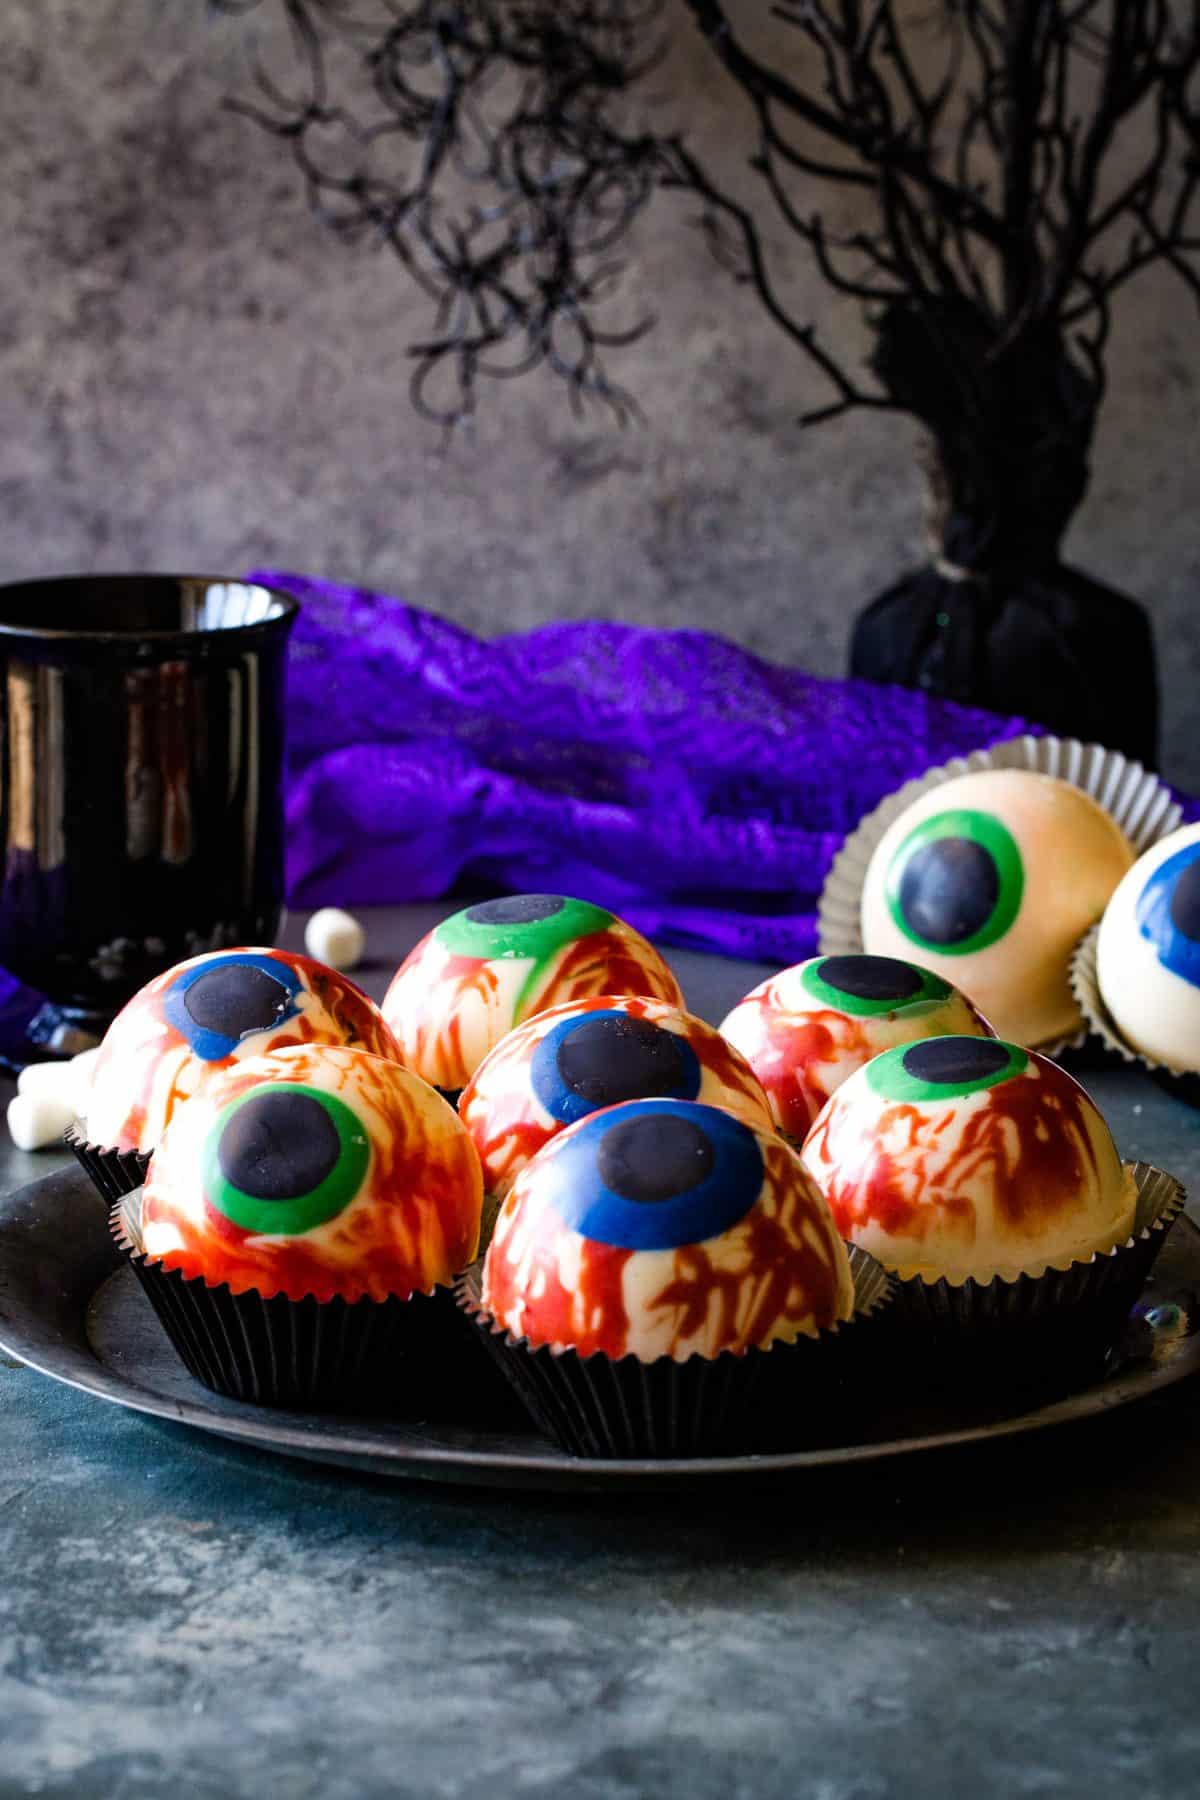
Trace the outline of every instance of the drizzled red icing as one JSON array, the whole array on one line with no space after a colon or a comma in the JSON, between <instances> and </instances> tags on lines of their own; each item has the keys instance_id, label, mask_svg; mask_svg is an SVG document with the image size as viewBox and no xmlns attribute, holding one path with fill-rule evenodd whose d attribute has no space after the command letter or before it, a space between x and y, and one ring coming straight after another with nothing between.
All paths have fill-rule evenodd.
<instances>
[{"instance_id":1,"label":"drizzled red icing","mask_svg":"<svg viewBox=\"0 0 1200 1800\"><path fill-rule=\"evenodd\" d=\"M164 997L181 974L220 957L248 952L219 952L175 965L141 989L122 1009L107 1032L93 1070L85 1129L91 1142L123 1150L153 1151L180 1104L240 1061L290 1044L321 1043L345 1045L401 1062L401 1049L377 1006L348 977L308 957L274 949L256 949L247 953L276 959L300 977L299 1009L269 1030L244 1038L230 1055L210 1061L200 1059L164 1013Z\"/></svg>"},{"instance_id":2,"label":"drizzled red icing","mask_svg":"<svg viewBox=\"0 0 1200 1800\"><path fill-rule=\"evenodd\" d=\"M516 1270L504 1261L503 1250L489 1250L483 1299L495 1318L520 1334L522 1324L529 1342L570 1348L585 1356L598 1352L616 1359L626 1353L630 1328L623 1286L624 1273L635 1251L580 1239L576 1269L568 1286L553 1257L538 1260L539 1291L534 1305L525 1301Z\"/></svg>"},{"instance_id":3,"label":"drizzled red icing","mask_svg":"<svg viewBox=\"0 0 1200 1800\"><path fill-rule=\"evenodd\" d=\"M551 1007L507 1035L482 1063L459 1099L459 1113L472 1137L483 1166L486 1191L502 1197L523 1165L565 1127L540 1104L531 1082L532 1061L545 1035L564 1019L613 1010L656 1025L685 1039L701 1068L701 1084L695 1099L724 1108L751 1126L770 1131L772 1122L766 1095L743 1056L712 1026L665 1000L606 994Z\"/></svg>"},{"instance_id":4,"label":"drizzled red icing","mask_svg":"<svg viewBox=\"0 0 1200 1800\"><path fill-rule=\"evenodd\" d=\"M943 1100L887 1101L871 1090L864 1070L841 1087L818 1119L804 1147L804 1163L820 1184L844 1238L861 1245L889 1266L983 1278L1089 1254L1124 1238L1132 1227L1133 1193L1105 1122L1085 1091L1057 1065L1031 1054L1025 1071L982 1091Z\"/></svg>"},{"instance_id":5,"label":"drizzled red icing","mask_svg":"<svg viewBox=\"0 0 1200 1800\"><path fill-rule=\"evenodd\" d=\"M794 1153L780 1139L757 1133L763 1160L763 1181L756 1202L736 1224L709 1240L668 1250L630 1250L588 1240L564 1224L546 1198L545 1169L579 1125L562 1133L519 1173L502 1208L484 1266L482 1301L496 1322L534 1346L547 1345L616 1358L632 1353L644 1361L735 1353L819 1331L851 1316L854 1293L845 1253L825 1204Z\"/></svg>"},{"instance_id":6,"label":"drizzled red icing","mask_svg":"<svg viewBox=\"0 0 1200 1800\"><path fill-rule=\"evenodd\" d=\"M861 1067L872 1055L867 1027L875 1022L831 1011L820 1011L800 1017L775 1010L769 992L759 989L741 1004L744 1009L756 1008L761 1015L757 1045L752 1055L758 1076L769 1097L778 1126L801 1141L829 1097L821 1072L838 1063Z\"/></svg>"},{"instance_id":7,"label":"drizzled red icing","mask_svg":"<svg viewBox=\"0 0 1200 1800\"><path fill-rule=\"evenodd\" d=\"M640 995L662 999L680 1008L684 999L673 973L650 943L622 921L615 918L607 928L574 939L548 961L539 978L525 991L532 964L520 957L486 960L450 953L432 931L415 946L398 970L383 1001L383 1013L400 1044L404 1062L433 1084L450 1092L463 1088L488 1053L518 1024L547 1008L601 994Z\"/></svg>"},{"instance_id":8,"label":"drizzled red icing","mask_svg":"<svg viewBox=\"0 0 1200 1800\"><path fill-rule=\"evenodd\" d=\"M567 946L556 966L547 970L544 979L526 996L521 1017L529 1017L549 1007L600 993L649 996L666 999L681 1007L684 1000L674 975L648 941L618 919L605 930L587 934Z\"/></svg>"},{"instance_id":9,"label":"drizzled red icing","mask_svg":"<svg viewBox=\"0 0 1200 1800\"><path fill-rule=\"evenodd\" d=\"M469 1138L450 1106L426 1084L393 1061L330 1045L295 1046L232 1066L176 1116L151 1162L140 1215L146 1257L213 1285L317 1300L401 1297L447 1283L472 1260L477 1251L482 1193L480 1166ZM291 1236L247 1232L219 1210L205 1187L205 1146L222 1110L244 1095L292 1084L319 1089L349 1106L369 1138L369 1160L364 1180L342 1212L311 1230Z\"/></svg>"}]
</instances>

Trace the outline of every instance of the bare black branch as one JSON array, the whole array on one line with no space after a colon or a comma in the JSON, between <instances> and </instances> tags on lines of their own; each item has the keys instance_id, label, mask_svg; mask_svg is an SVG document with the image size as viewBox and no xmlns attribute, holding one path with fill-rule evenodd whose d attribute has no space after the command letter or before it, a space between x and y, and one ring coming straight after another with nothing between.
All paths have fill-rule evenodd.
<instances>
[{"instance_id":1,"label":"bare black branch","mask_svg":"<svg viewBox=\"0 0 1200 1800\"><path fill-rule=\"evenodd\" d=\"M396 257L432 302L431 328L412 348L412 394L421 412L450 426L473 413L480 380L546 366L563 379L575 404L601 403L623 420L636 404L608 373L609 356L653 322L620 316L618 251L657 194L690 196L714 251L831 387L809 420L868 405L913 411L929 426L949 461L975 458L971 482L996 485L1018 470L1057 471L1053 511L1082 491L1114 294L1151 264L1169 269L1200 297L1200 0L930 0L925 11L888 0L784 0L769 9L798 53L765 61L746 46L721 0L673 0L706 40L751 108L763 207L748 207L723 189L683 137L655 134L635 117L637 85L660 52L671 17L665 0L211 0L220 11L284 15L294 50L287 69L262 67L241 109L290 148L314 208L341 237L374 242ZM774 217L805 241L830 288L864 306L878 339L871 372L861 379L841 365L790 303L768 254L765 223ZM861 224L839 234L810 200L815 182L845 194Z\"/></svg>"}]
</instances>

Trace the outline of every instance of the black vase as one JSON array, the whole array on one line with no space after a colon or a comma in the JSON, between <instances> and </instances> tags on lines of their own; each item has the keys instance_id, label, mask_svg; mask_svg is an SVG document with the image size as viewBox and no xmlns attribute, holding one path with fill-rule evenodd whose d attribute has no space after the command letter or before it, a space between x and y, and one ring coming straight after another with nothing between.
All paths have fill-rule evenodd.
<instances>
[{"instance_id":1,"label":"black vase","mask_svg":"<svg viewBox=\"0 0 1200 1800\"><path fill-rule=\"evenodd\" d=\"M32 582L0 588L0 827L5 847L0 897L0 963L51 999L32 1034L49 1047L73 1050L101 1033L117 1009L152 976L186 956L237 943L272 943L279 924L283 894L283 781L285 655L298 604L288 596L255 584L201 577L101 575Z\"/></svg>"},{"instance_id":2,"label":"black vase","mask_svg":"<svg viewBox=\"0 0 1200 1800\"><path fill-rule=\"evenodd\" d=\"M970 303L901 300L888 306L877 323L873 366L895 403L921 420L929 434L922 455L927 477L927 537L936 555L878 598L855 621L850 656L851 674L915 688L1125 751L1150 767L1157 761L1158 689L1150 618L1137 602L1062 564L1058 549L1089 485L1091 444L1102 391L1095 372L1054 323L1006 334Z\"/></svg>"},{"instance_id":3,"label":"black vase","mask_svg":"<svg viewBox=\"0 0 1200 1800\"><path fill-rule=\"evenodd\" d=\"M877 599L858 617L851 640L850 673L879 682L892 682L1043 725L1057 733L1117 748L1152 768L1157 763L1158 687L1151 622L1142 605L1055 561L1037 568L958 580L933 565L911 573Z\"/></svg>"}]
</instances>

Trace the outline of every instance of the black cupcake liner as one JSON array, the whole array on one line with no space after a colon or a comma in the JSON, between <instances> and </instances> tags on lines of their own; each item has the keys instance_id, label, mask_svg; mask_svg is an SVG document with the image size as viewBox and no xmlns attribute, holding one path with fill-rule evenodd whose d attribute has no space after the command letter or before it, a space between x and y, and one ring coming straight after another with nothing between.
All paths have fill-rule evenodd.
<instances>
[{"instance_id":1,"label":"black cupcake liner","mask_svg":"<svg viewBox=\"0 0 1200 1800\"><path fill-rule=\"evenodd\" d=\"M1176 1178L1144 1162L1130 1165L1137 1193L1134 1232L1125 1243L1061 1270L1049 1269L1039 1276L1023 1274L1013 1280L927 1282L918 1277L896 1281L896 1300L889 1321L895 1334L904 1333L908 1350L937 1374L938 1385L985 1382L989 1387L1063 1385L1098 1371L1121 1336L1170 1231L1183 1209L1186 1194Z\"/></svg>"},{"instance_id":2,"label":"black cupcake liner","mask_svg":"<svg viewBox=\"0 0 1200 1800\"><path fill-rule=\"evenodd\" d=\"M145 1258L139 1246L137 1194L128 1195L111 1210L110 1229L172 1344L191 1374L211 1390L233 1399L263 1406L310 1410L385 1411L407 1417L455 1415L490 1373L459 1313L451 1287L386 1300L267 1297L252 1291L236 1294L226 1284L212 1285Z\"/></svg>"},{"instance_id":3,"label":"black cupcake liner","mask_svg":"<svg viewBox=\"0 0 1200 1800\"><path fill-rule=\"evenodd\" d=\"M100 1197L108 1208L144 1184L152 1153L122 1150L91 1143L78 1128L73 1126L65 1134L66 1143L90 1178Z\"/></svg>"},{"instance_id":4,"label":"black cupcake liner","mask_svg":"<svg viewBox=\"0 0 1200 1800\"><path fill-rule=\"evenodd\" d=\"M1080 941L1073 955L1070 970L1071 988L1091 1036L1103 1046L1113 1064L1138 1067L1159 1087L1195 1109L1200 1110L1200 1072L1177 1070L1138 1051L1123 1037L1104 1003L1099 986L1097 958L1099 927L1093 927Z\"/></svg>"},{"instance_id":5,"label":"black cupcake liner","mask_svg":"<svg viewBox=\"0 0 1200 1800\"><path fill-rule=\"evenodd\" d=\"M493 1193L485 1191L482 1204L480 1230L477 1257L482 1258L491 1242L503 1203L503 1199Z\"/></svg>"},{"instance_id":6,"label":"black cupcake liner","mask_svg":"<svg viewBox=\"0 0 1200 1800\"><path fill-rule=\"evenodd\" d=\"M851 1252L857 1311L852 1319L810 1338L706 1358L696 1354L681 1362L665 1356L647 1364L631 1354L618 1359L532 1345L506 1331L482 1304L482 1260L475 1263L457 1283L458 1304L539 1430L561 1448L576 1456L605 1459L682 1458L781 1448L836 1435L891 1303L895 1285L880 1266L862 1251Z\"/></svg>"}]
</instances>

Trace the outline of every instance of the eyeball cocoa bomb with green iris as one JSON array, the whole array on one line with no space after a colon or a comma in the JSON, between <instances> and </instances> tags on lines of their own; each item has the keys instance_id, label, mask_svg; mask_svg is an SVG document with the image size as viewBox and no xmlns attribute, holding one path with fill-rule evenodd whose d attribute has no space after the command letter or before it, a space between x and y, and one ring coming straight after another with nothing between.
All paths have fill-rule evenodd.
<instances>
[{"instance_id":1,"label":"eyeball cocoa bomb with green iris","mask_svg":"<svg viewBox=\"0 0 1200 1800\"><path fill-rule=\"evenodd\" d=\"M393 979L383 1005L384 1016L399 1040L405 1063L433 1085L450 1093L464 1088L486 1055L517 1025L549 1007L596 995L644 995L682 1006L682 994L672 972L650 943L609 911L585 901L555 895L520 894L471 905L441 923L414 948Z\"/></svg>"},{"instance_id":2,"label":"eyeball cocoa bomb with green iris","mask_svg":"<svg viewBox=\"0 0 1200 1800\"><path fill-rule=\"evenodd\" d=\"M311 1295L317 1302L402 1299L449 1284L477 1253L482 1193L479 1163L467 1133L448 1104L423 1081L392 1061L350 1049L312 1044L284 1049L237 1064L178 1111L153 1157L141 1201L139 1246L146 1262L177 1272L190 1282L300 1301Z\"/></svg>"},{"instance_id":3,"label":"eyeball cocoa bomb with green iris","mask_svg":"<svg viewBox=\"0 0 1200 1800\"><path fill-rule=\"evenodd\" d=\"M822 1112L804 1147L803 1161L825 1195L842 1236L903 1277L983 1282L1064 1268L1125 1242L1133 1230L1136 1199L1132 1171L1123 1167L1105 1121L1085 1091L1052 1061L1005 1041L947 1036L893 1049L869 1063L841 1087Z\"/></svg>"},{"instance_id":4,"label":"eyeball cocoa bomb with green iris","mask_svg":"<svg viewBox=\"0 0 1200 1800\"><path fill-rule=\"evenodd\" d=\"M720 1025L723 1036L744 1055L767 1094L776 1124L793 1140L801 1142L829 1097L859 1068L875 1056L899 1044L942 1035L990 1035L990 1029L967 999L946 981L911 962L889 957L852 953L816 958L786 969L755 987Z\"/></svg>"},{"instance_id":5,"label":"eyeball cocoa bomb with green iris","mask_svg":"<svg viewBox=\"0 0 1200 1800\"><path fill-rule=\"evenodd\" d=\"M1133 859L1133 849L1115 822L1088 794L1064 781L1026 770L989 769L947 781L923 792L887 830L871 857L861 898L862 946L872 954L912 958L962 989L1001 1036L1033 1048L1079 1031L1083 1022L1069 985L1070 956L1082 935L1096 922Z\"/></svg>"},{"instance_id":6,"label":"eyeball cocoa bomb with green iris","mask_svg":"<svg viewBox=\"0 0 1200 1800\"><path fill-rule=\"evenodd\" d=\"M1169 835L1145 853L1123 879L1104 914L1097 943L1097 976L1102 1000L1123 1039L1145 1057L1181 1073L1200 1072L1200 824L1193 824Z\"/></svg>"}]
</instances>

